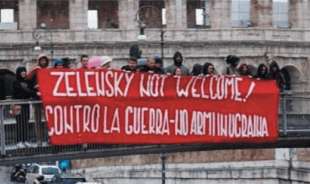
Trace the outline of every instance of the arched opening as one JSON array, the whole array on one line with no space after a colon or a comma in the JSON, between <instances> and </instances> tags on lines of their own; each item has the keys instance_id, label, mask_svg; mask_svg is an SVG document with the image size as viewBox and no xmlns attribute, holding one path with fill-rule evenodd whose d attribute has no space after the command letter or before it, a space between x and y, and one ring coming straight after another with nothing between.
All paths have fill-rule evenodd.
<instances>
[{"instance_id":1,"label":"arched opening","mask_svg":"<svg viewBox=\"0 0 310 184\"><path fill-rule=\"evenodd\" d=\"M285 90L292 90L297 89L297 86L300 81L301 76L301 72L294 66L290 65L288 66L284 66L281 70L281 71L283 74L285 81L286 81Z\"/></svg>"},{"instance_id":2,"label":"arched opening","mask_svg":"<svg viewBox=\"0 0 310 184\"><path fill-rule=\"evenodd\" d=\"M0 69L0 100L3 100L7 98L12 96L13 92L13 82L14 82L16 78L14 72L11 71L7 69Z\"/></svg>"}]
</instances>

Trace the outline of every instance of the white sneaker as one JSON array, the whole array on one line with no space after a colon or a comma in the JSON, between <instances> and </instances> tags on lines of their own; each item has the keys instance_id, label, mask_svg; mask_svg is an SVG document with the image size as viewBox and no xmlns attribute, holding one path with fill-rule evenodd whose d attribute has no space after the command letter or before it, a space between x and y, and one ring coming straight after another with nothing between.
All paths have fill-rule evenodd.
<instances>
[{"instance_id":1,"label":"white sneaker","mask_svg":"<svg viewBox=\"0 0 310 184\"><path fill-rule=\"evenodd\" d=\"M46 147L49 146L48 142L42 142L42 147Z\"/></svg>"},{"instance_id":2,"label":"white sneaker","mask_svg":"<svg viewBox=\"0 0 310 184\"><path fill-rule=\"evenodd\" d=\"M32 147L31 143L30 143L26 141L27 142L24 142L25 147Z\"/></svg>"},{"instance_id":3,"label":"white sneaker","mask_svg":"<svg viewBox=\"0 0 310 184\"><path fill-rule=\"evenodd\" d=\"M6 145L6 150L16 150L17 149L17 145Z\"/></svg>"},{"instance_id":4,"label":"white sneaker","mask_svg":"<svg viewBox=\"0 0 310 184\"><path fill-rule=\"evenodd\" d=\"M25 146L22 142L18 142L16 146L18 147L16 148L25 148Z\"/></svg>"}]
</instances>

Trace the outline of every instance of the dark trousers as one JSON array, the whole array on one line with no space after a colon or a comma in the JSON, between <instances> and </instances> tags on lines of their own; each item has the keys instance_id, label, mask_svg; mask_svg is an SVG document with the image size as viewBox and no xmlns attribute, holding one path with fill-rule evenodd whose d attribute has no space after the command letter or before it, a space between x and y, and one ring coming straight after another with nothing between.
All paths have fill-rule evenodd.
<instances>
[{"instance_id":1,"label":"dark trousers","mask_svg":"<svg viewBox=\"0 0 310 184\"><path fill-rule=\"evenodd\" d=\"M36 139L38 144L41 145L43 140L43 136L42 119L42 111L43 105L41 104L34 104L34 113L35 125L35 129Z\"/></svg>"},{"instance_id":2,"label":"dark trousers","mask_svg":"<svg viewBox=\"0 0 310 184\"><path fill-rule=\"evenodd\" d=\"M28 141L29 137L29 126L28 126L30 114L29 105L21 105L21 111L19 115L16 115L16 126L17 132L16 130L17 136L16 134L17 142L23 142Z\"/></svg>"}]
</instances>

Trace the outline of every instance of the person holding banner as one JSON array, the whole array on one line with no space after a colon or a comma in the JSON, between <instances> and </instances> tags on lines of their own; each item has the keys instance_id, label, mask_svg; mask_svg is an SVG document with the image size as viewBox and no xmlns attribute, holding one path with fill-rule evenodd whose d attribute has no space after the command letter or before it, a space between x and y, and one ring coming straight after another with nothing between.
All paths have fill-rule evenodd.
<instances>
[{"instance_id":1,"label":"person holding banner","mask_svg":"<svg viewBox=\"0 0 310 184\"><path fill-rule=\"evenodd\" d=\"M137 68L137 59L133 57L132 57L128 59L127 63L128 64L124 66L120 69L122 70L132 72L136 72Z\"/></svg>"},{"instance_id":2,"label":"person holding banner","mask_svg":"<svg viewBox=\"0 0 310 184\"><path fill-rule=\"evenodd\" d=\"M27 79L30 83L30 87L35 90L38 91L38 87L37 83L38 85L37 78L37 73L39 69L47 68L49 65L49 58L44 54L40 54L37 59L37 66L32 69L27 75Z\"/></svg>"},{"instance_id":3,"label":"person holding banner","mask_svg":"<svg viewBox=\"0 0 310 184\"><path fill-rule=\"evenodd\" d=\"M255 76L255 78L261 79L265 79L266 81L268 78L268 74L269 76L268 71L268 69L266 65L264 64L260 64L258 67L257 72Z\"/></svg>"},{"instance_id":4,"label":"person holding banner","mask_svg":"<svg viewBox=\"0 0 310 184\"><path fill-rule=\"evenodd\" d=\"M234 55L228 55L226 58L226 62L228 66L227 66L223 72L224 75L232 75L239 76L238 68L237 67L240 61L240 58Z\"/></svg>"},{"instance_id":5,"label":"person holding banner","mask_svg":"<svg viewBox=\"0 0 310 184\"><path fill-rule=\"evenodd\" d=\"M280 69L278 65L275 61L272 61L269 67L269 78L273 80L276 80L277 85L281 92L282 91L283 91L285 87L286 83L284 76Z\"/></svg>"},{"instance_id":6,"label":"person holding banner","mask_svg":"<svg viewBox=\"0 0 310 184\"><path fill-rule=\"evenodd\" d=\"M81 54L80 61L80 68L83 69L87 69L88 67L88 62L89 58L88 55L83 54L82 56Z\"/></svg>"},{"instance_id":7,"label":"person holding banner","mask_svg":"<svg viewBox=\"0 0 310 184\"><path fill-rule=\"evenodd\" d=\"M49 60L48 56L44 54L40 54L37 59L37 65L27 76L27 80L29 80L31 89L37 92L37 95L33 98L38 99L40 99L40 97L38 81L37 77L38 73L39 70L42 69L48 68L50 60ZM34 106L35 124L35 132L37 139L36 138L38 145L40 145L42 144L43 135L43 131L42 119L42 104L37 104L39 103L32 105Z\"/></svg>"},{"instance_id":8,"label":"person holding banner","mask_svg":"<svg viewBox=\"0 0 310 184\"><path fill-rule=\"evenodd\" d=\"M54 68L59 69L63 69L64 67L64 61L61 59L55 58L52 60L54 67Z\"/></svg>"},{"instance_id":9,"label":"person holding banner","mask_svg":"<svg viewBox=\"0 0 310 184\"><path fill-rule=\"evenodd\" d=\"M244 63L243 65L242 63L238 69L240 77L241 76L250 76L251 74L250 70L248 65Z\"/></svg>"},{"instance_id":10,"label":"person holding banner","mask_svg":"<svg viewBox=\"0 0 310 184\"><path fill-rule=\"evenodd\" d=\"M176 51L173 57L174 64L173 64L169 66L165 69L165 73L173 74L175 71L178 66L181 69L182 73L182 75L190 75L189 69L185 66L183 64L183 57L181 53L182 52L177 51L177 53Z\"/></svg>"},{"instance_id":11,"label":"person holding banner","mask_svg":"<svg viewBox=\"0 0 310 184\"><path fill-rule=\"evenodd\" d=\"M28 142L28 138L27 134L28 130L28 124L30 116L30 109L28 104L26 104L20 105L16 104L12 106L12 115L14 115L16 119L16 125L17 133L16 137L17 139L17 146L18 148L22 148L25 146L30 146L30 143ZM13 86L13 98L16 99L28 99L32 97L36 96L36 92L29 87L29 83L26 79L26 68L21 66L16 69L16 81L14 81Z\"/></svg>"},{"instance_id":12,"label":"person holding banner","mask_svg":"<svg viewBox=\"0 0 310 184\"><path fill-rule=\"evenodd\" d=\"M111 66L112 58L108 56L93 56L95 57L91 57L88 62L88 68L90 69L94 69L107 68L105 69L111 68Z\"/></svg>"},{"instance_id":13,"label":"person holding banner","mask_svg":"<svg viewBox=\"0 0 310 184\"><path fill-rule=\"evenodd\" d=\"M154 57L151 57L147 59L147 61L146 65L141 65L138 69L138 71L142 72L146 72L159 74L163 74L165 72L162 69L157 67L156 65L156 61Z\"/></svg>"},{"instance_id":14,"label":"person holding banner","mask_svg":"<svg viewBox=\"0 0 310 184\"><path fill-rule=\"evenodd\" d=\"M173 75L180 76L182 75L182 71L181 68L177 67L173 73Z\"/></svg>"},{"instance_id":15,"label":"person holding banner","mask_svg":"<svg viewBox=\"0 0 310 184\"><path fill-rule=\"evenodd\" d=\"M203 66L203 74L206 75L216 75L216 73L214 65L212 63L206 62Z\"/></svg>"},{"instance_id":16,"label":"person holding banner","mask_svg":"<svg viewBox=\"0 0 310 184\"><path fill-rule=\"evenodd\" d=\"M203 74L203 66L200 64L194 64L191 74L191 75L195 76L199 76Z\"/></svg>"}]
</instances>

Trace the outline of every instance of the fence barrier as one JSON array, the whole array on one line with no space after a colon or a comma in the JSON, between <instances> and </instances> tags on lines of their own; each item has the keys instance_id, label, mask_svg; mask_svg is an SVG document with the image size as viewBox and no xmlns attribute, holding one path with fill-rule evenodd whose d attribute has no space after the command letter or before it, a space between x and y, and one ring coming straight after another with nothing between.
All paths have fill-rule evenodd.
<instances>
[{"instance_id":1,"label":"fence barrier","mask_svg":"<svg viewBox=\"0 0 310 184\"><path fill-rule=\"evenodd\" d=\"M118 148L122 146L118 145L110 145L90 144L63 146L57 146L49 144L49 140L47 128L47 124L45 119L41 101L25 100L0 100L0 151L2 158L7 157L36 155L39 154L53 154L63 152L79 152L87 150L96 150L114 148ZM310 97L305 97L288 94L282 94L279 106L279 133L280 137L291 137L289 136L297 137L310 136Z\"/></svg>"}]
</instances>

